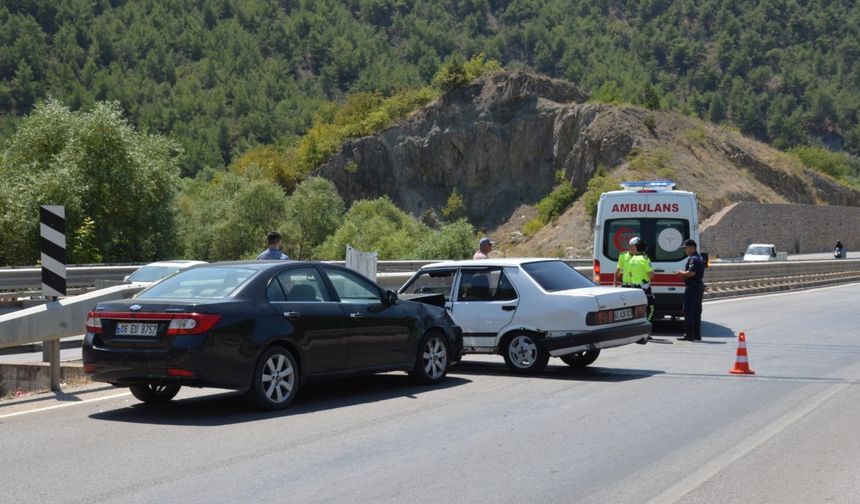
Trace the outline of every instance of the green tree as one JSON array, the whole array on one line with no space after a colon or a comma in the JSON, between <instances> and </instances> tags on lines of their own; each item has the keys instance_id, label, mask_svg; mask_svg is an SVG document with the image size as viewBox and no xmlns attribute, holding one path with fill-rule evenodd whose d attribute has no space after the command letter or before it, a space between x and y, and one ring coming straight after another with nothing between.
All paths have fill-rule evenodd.
<instances>
[{"instance_id":1,"label":"green tree","mask_svg":"<svg viewBox=\"0 0 860 504\"><path fill-rule=\"evenodd\" d=\"M361 250L377 252L380 260L418 258L417 245L423 236L430 234L430 230L415 219L397 208L387 196L373 200L361 200L354 202L346 214L342 225L322 245L317 255L322 259L344 259L347 244Z\"/></svg>"},{"instance_id":2,"label":"green tree","mask_svg":"<svg viewBox=\"0 0 860 504\"><path fill-rule=\"evenodd\" d=\"M7 261L17 264L32 264L38 256L38 204L60 204L66 207L68 229L79 230L88 218L96 225L79 237L98 247L97 255L110 262L146 261L175 254L177 241L175 232L173 204L177 186L179 150L176 145L163 137L138 133L128 123L116 103L99 103L89 112L73 112L57 101L49 101L40 105L23 121L4 154L0 174L0 183L10 199L7 203L11 212L4 214L0 225ZM79 236L71 233L69 248L75 250Z\"/></svg>"},{"instance_id":3,"label":"green tree","mask_svg":"<svg viewBox=\"0 0 860 504\"><path fill-rule=\"evenodd\" d=\"M343 200L338 193L334 185L328 180L318 177L311 177L299 184L294 192L287 201L286 210L286 219L281 228L285 237L285 244L291 257L297 259L308 259L314 256L317 248L332 234L336 231L343 221L345 209Z\"/></svg>"}]
</instances>

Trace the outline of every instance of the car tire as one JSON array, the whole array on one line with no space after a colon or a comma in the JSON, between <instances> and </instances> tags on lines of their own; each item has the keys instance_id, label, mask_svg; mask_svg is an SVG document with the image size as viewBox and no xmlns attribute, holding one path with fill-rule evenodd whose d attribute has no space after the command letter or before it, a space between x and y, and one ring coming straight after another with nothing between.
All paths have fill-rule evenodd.
<instances>
[{"instance_id":1,"label":"car tire","mask_svg":"<svg viewBox=\"0 0 860 504\"><path fill-rule=\"evenodd\" d=\"M445 377L452 362L450 355L450 346L447 340L443 334L437 331L431 331L424 335L419 343L415 366L410 374L418 383L425 384L435 384L441 382Z\"/></svg>"},{"instance_id":2,"label":"car tire","mask_svg":"<svg viewBox=\"0 0 860 504\"><path fill-rule=\"evenodd\" d=\"M595 350L589 350L565 355L560 357L566 364L574 368L583 368L593 363L598 357L600 353L599 349Z\"/></svg>"},{"instance_id":3,"label":"car tire","mask_svg":"<svg viewBox=\"0 0 860 504\"><path fill-rule=\"evenodd\" d=\"M138 384L129 385L129 389L133 396L142 402L154 405L166 404L175 397L182 386L176 385Z\"/></svg>"},{"instance_id":4,"label":"car tire","mask_svg":"<svg viewBox=\"0 0 860 504\"><path fill-rule=\"evenodd\" d=\"M290 350L281 346L272 346L262 353L255 367L250 388L246 395L254 405L267 410L278 410L288 407L296 397L299 386L299 369L295 358Z\"/></svg>"},{"instance_id":5,"label":"car tire","mask_svg":"<svg viewBox=\"0 0 860 504\"><path fill-rule=\"evenodd\" d=\"M538 340L528 333L516 333L506 338L501 349L505 362L511 371L518 374L537 374L543 372L547 365L549 358L549 354L541 345Z\"/></svg>"}]
</instances>

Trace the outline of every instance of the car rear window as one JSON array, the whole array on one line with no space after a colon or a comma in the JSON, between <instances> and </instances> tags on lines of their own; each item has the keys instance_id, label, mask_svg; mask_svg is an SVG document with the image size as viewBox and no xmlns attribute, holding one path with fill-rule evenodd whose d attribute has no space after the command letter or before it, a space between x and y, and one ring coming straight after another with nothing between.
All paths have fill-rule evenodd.
<instances>
[{"instance_id":1,"label":"car rear window","mask_svg":"<svg viewBox=\"0 0 860 504\"><path fill-rule=\"evenodd\" d=\"M229 297L258 271L254 269L238 267L221 267L200 267L181 271L172 277L168 278L140 293L136 298L143 299L169 298L174 299L217 299Z\"/></svg>"},{"instance_id":2,"label":"car rear window","mask_svg":"<svg viewBox=\"0 0 860 504\"><path fill-rule=\"evenodd\" d=\"M127 280L131 282L152 282L169 275L179 270L179 266L144 266L129 276Z\"/></svg>"},{"instance_id":3,"label":"car rear window","mask_svg":"<svg viewBox=\"0 0 860 504\"><path fill-rule=\"evenodd\" d=\"M581 288L594 287L595 284L568 264L561 261L543 261L522 264L522 269L542 287L545 291L550 292Z\"/></svg>"}]
</instances>

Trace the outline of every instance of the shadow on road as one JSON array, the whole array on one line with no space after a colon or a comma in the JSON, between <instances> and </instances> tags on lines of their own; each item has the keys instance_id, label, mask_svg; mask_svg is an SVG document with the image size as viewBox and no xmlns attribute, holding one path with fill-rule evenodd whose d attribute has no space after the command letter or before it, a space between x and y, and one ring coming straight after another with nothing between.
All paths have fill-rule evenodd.
<instances>
[{"instance_id":1,"label":"shadow on road","mask_svg":"<svg viewBox=\"0 0 860 504\"><path fill-rule=\"evenodd\" d=\"M425 392L453 387L471 382L467 379L449 376L443 383L433 386L417 386L408 375L385 374L362 377L345 380L309 384L302 386L293 405L282 411L260 411L251 406L241 393L233 391L184 399L176 399L165 405L159 406L138 403L129 407L92 414L91 419L120 422L186 426L222 426L285 416L299 415L404 397L415 399Z\"/></svg>"},{"instance_id":2,"label":"shadow on road","mask_svg":"<svg viewBox=\"0 0 860 504\"><path fill-rule=\"evenodd\" d=\"M548 365L544 373L537 375L522 376L513 374L500 358L499 362L473 361L463 360L451 369L450 373L454 375L506 375L523 379L545 379L602 382L621 382L645 378L665 373L661 370L654 370L619 368L604 368L597 366L590 366L583 368L575 368L565 365Z\"/></svg>"},{"instance_id":3,"label":"shadow on road","mask_svg":"<svg viewBox=\"0 0 860 504\"><path fill-rule=\"evenodd\" d=\"M678 320L674 321L667 319L653 322L652 336L656 338L673 337L683 336L684 332L684 320ZM735 338L737 336L731 328L720 324L703 320L701 328L703 338Z\"/></svg>"}]
</instances>

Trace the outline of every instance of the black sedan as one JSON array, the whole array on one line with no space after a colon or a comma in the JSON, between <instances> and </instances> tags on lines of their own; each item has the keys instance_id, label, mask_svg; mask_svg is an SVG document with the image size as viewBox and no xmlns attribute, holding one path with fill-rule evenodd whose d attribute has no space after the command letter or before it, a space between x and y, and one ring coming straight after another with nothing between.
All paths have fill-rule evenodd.
<instances>
[{"instance_id":1,"label":"black sedan","mask_svg":"<svg viewBox=\"0 0 860 504\"><path fill-rule=\"evenodd\" d=\"M284 408L294 400L300 384L319 379L400 370L406 370L421 383L435 384L444 378L451 363L461 358L462 332L442 308L425 303L403 300L352 270L329 264L292 261L215 263L183 270L142 291L133 299L99 304L88 315L83 350L84 369L93 380L129 387L134 396L147 403L164 403L175 397L181 386L212 387L242 390L259 406L269 409Z\"/></svg>"}]
</instances>

